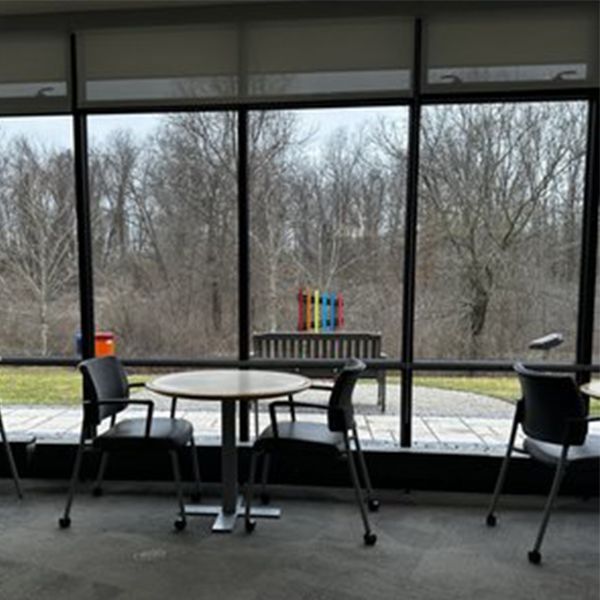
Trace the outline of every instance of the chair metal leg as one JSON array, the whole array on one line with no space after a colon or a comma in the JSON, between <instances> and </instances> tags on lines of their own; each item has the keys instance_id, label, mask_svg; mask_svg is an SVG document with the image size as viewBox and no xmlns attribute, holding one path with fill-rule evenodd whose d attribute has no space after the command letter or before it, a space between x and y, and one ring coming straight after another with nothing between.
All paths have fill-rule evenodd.
<instances>
[{"instance_id":1,"label":"chair metal leg","mask_svg":"<svg viewBox=\"0 0 600 600\"><path fill-rule=\"evenodd\" d=\"M178 452L172 449L169 453L171 458L172 468L179 508L179 512L180 516L174 523L175 528L179 531L185 529L187 523L185 509L180 473Z\"/></svg>"},{"instance_id":2,"label":"chair metal leg","mask_svg":"<svg viewBox=\"0 0 600 600\"><path fill-rule=\"evenodd\" d=\"M192 496L192 500L195 502L199 502L201 497L201 482L199 466L197 451L193 435L192 434L191 442L192 462L195 481L195 492Z\"/></svg>"},{"instance_id":3,"label":"chair metal leg","mask_svg":"<svg viewBox=\"0 0 600 600\"><path fill-rule=\"evenodd\" d=\"M354 425L353 430L353 437L357 452L358 458L358 463L361 477L365 487L367 504L368 504L370 510L374 512L379 509L379 501L375 498L368 470L356 428Z\"/></svg>"},{"instance_id":4,"label":"chair metal leg","mask_svg":"<svg viewBox=\"0 0 600 600\"><path fill-rule=\"evenodd\" d=\"M261 477L261 490L260 497L262 504L269 504L270 500L270 497L267 491L267 485L271 462L271 453L265 452L263 459Z\"/></svg>"},{"instance_id":5,"label":"chair metal leg","mask_svg":"<svg viewBox=\"0 0 600 600\"><path fill-rule=\"evenodd\" d=\"M254 421L255 437L258 438L260 434L259 421L259 403L260 402L257 401L253 402L254 406Z\"/></svg>"},{"instance_id":6,"label":"chair metal leg","mask_svg":"<svg viewBox=\"0 0 600 600\"><path fill-rule=\"evenodd\" d=\"M70 512L80 471L84 449L85 439L84 431L82 428L79 445L77 451L73 470L66 503L63 515L59 520L59 524L61 528L67 528L71 525Z\"/></svg>"},{"instance_id":7,"label":"chair metal leg","mask_svg":"<svg viewBox=\"0 0 600 600\"><path fill-rule=\"evenodd\" d=\"M0 433L4 446L11 475L16 489L19 500L23 498L18 472L9 441L7 437L2 418L1 411L0 414Z\"/></svg>"},{"instance_id":8,"label":"chair metal leg","mask_svg":"<svg viewBox=\"0 0 600 600\"><path fill-rule=\"evenodd\" d=\"M288 400L290 412L290 417L293 422L297 421L296 420L296 409L294 401L294 397L292 393L288 395Z\"/></svg>"},{"instance_id":9,"label":"chair metal leg","mask_svg":"<svg viewBox=\"0 0 600 600\"><path fill-rule=\"evenodd\" d=\"M548 523L553 505L566 471L568 464L567 458L569 446L564 444L560 459L557 465L550 492L546 502L540 528L533 548L528 554L529 561L535 564L541 563L541 555L540 550Z\"/></svg>"},{"instance_id":10,"label":"chair metal leg","mask_svg":"<svg viewBox=\"0 0 600 600\"><path fill-rule=\"evenodd\" d=\"M344 433L344 439L346 456L355 494L356 499L360 512L365 532L363 537L366 545L373 545L376 543L377 537L371 530L366 509L363 502L359 479L352 451L350 447L349 441L347 433Z\"/></svg>"},{"instance_id":11,"label":"chair metal leg","mask_svg":"<svg viewBox=\"0 0 600 600\"><path fill-rule=\"evenodd\" d=\"M495 512L506 477L510 460L516 437L517 430L520 419L519 408L517 407L513 420L506 453L502 463L498 478L495 487L491 503L486 518L486 522L488 526L492 527L496 525L497 520Z\"/></svg>"},{"instance_id":12,"label":"chair metal leg","mask_svg":"<svg viewBox=\"0 0 600 600\"><path fill-rule=\"evenodd\" d=\"M103 492L102 488L102 484L108 462L109 456L109 452L104 450L101 452L101 456L99 468L96 481L93 488L93 492L92 492L94 496L101 496Z\"/></svg>"},{"instance_id":13,"label":"chair metal leg","mask_svg":"<svg viewBox=\"0 0 600 600\"><path fill-rule=\"evenodd\" d=\"M254 449L251 454L251 460L248 481L246 487L245 510L244 519L245 517L245 528L248 533L252 532L255 528L256 522L251 519L251 506L253 494L253 490L256 473L258 454Z\"/></svg>"}]
</instances>

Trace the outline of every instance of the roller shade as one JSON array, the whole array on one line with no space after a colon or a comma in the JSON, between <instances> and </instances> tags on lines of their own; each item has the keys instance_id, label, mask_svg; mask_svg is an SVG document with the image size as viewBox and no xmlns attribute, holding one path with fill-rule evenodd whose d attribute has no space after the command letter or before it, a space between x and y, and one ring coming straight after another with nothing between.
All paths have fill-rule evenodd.
<instances>
[{"instance_id":1,"label":"roller shade","mask_svg":"<svg viewBox=\"0 0 600 600\"><path fill-rule=\"evenodd\" d=\"M598 83L598 47L597 10L590 6L554 7L544 4L539 9L499 10L495 9L470 13L449 13L428 18L425 23L425 71L424 84L427 89L441 91L533 89L590 86Z\"/></svg>"},{"instance_id":2,"label":"roller shade","mask_svg":"<svg viewBox=\"0 0 600 600\"><path fill-rule=\"evenodd\" d=\"M390 18L363 19L310 20L279 22L249 23L245 36L247 61L247 92L250 97L281 97L309 95L330 95L390 92L395 94L410 91L413 50L413 20Z\"/></svg>"},{"instance_id":3,"label":"roller shade","mask_svg":"<svg viewBox=\"0 0 600 600\"><path fill-rule=\"evenodd\" d=\"M17 33L3 33L0 37L0 93L0 111L5 113L22 112L40 112L69 109L68 86L68 37L60 34L37 32L19 32Z\"/></svg>"},{"instance_id":4,"label":"roller shade","mask_svg":"<svg viewBox=\"0 0 600 600\"><path fill-rule=\"evenodd\" d=\"M140 104L174 104L266 98L271 100L320 95L342 97L351 94L393 94L410 92L413 28L412 21L404 19L313 19L290 22L252 22L202 26L85 31L80 34L79 52L81 68L81 97L84 106L131 103Z\"/></svg>"},{"instance_id":5,"label":"roller shade","mask_svg":"<svg viewBox=\"0 0 600 600\"><path fill-rule=\"evenodd\" d=\"M82 32L80 45L84 104L92 105L97 103L160 102L175 104L208 99L230 99L237 96L238 50L238 29L232 25L207 25L205 26L129 29Z\"/></svg>"}]
</instances>

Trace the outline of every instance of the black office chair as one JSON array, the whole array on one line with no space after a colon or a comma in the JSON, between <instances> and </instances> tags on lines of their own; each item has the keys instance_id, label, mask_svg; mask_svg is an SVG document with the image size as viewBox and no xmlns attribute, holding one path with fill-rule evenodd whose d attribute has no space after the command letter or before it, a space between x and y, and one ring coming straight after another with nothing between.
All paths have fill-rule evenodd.
<instances>
[{"instance_id":1,"label":"black office chair","mask_svg":"<svg viewBox=\"0 0 600 600\"><path fill-rule=\"evenodd\" d=\"M286 400L273 402L269 406L271 425L264 430L254 444L252 452L249 479L246 492L245 517L245 526L248 533L255 529L255 521L251 519L251 505L258 458L263 457L262 484L262 502L268 502L266 487L270 458L273 453L281 452L301 457L308 453L313 452L347 460L350 474L364 527L364 542L368 545L375 545L377 538L371 529L364 501L372 512L378 510L379 502L374 498L371 483L358 436L352 403L352 394L357 380L366 367L362 361L352 358L344 367L337 378L333 387L314 385L313 389L327 390L331 392L328 405ZM327 423L314 423L296 422L296 408L307 408L327 411ZM364 497L350 442L351 438L354 442L361 474L365 488ZM275 413L278 408L286 408L290 410L290 421L279 422Z\"/></svg>"},{"instance_id":2,"label":"black office chair","mask_svg":"<svg viewBox=\"0 0 600 600\"><path fill-rule=\"evenodd\" d=\"M164 450L170 453L179 507L179 517L174 524L177 530L185 529L186 521L179 465L179 456L184 447L191 446L196 489L193 498L198 501L200 494L200 477L192 424L185 420L174 418L175 400L171 412L171 418L153 418L154 403L150 400L130 399L129 394L131 388L144 386L143 383L128 383L127 376L120 361L115 357L110 356L83 361L79 366L91 394L83 403L83 417L81 434L64 513L58 522L61 528L70 527L70 512L81 465L83 453L87 446L100 451L101 455L99 470L93 493L98 497L102 492L102 482L110 452L136 450L141 451ZM127 419L117 422L115 416L131 405L147 406L147 417ZM105 418L110 418L110 428L101 434L97 434L97 428Z\"/></svg>"},{"instance_id":3,"label":"black office chair","mask_svg":"<svg viewBox=\"0 0 600 600\"><path fill-rule=\"evenodd\" d=\"M23 496L20 484L19 476L12 452L10 443L7 437L2 418L1 410L0 412L0 435L4 446L8 464L18 497L22 499Z\"/></svg>"},{"instance_id":4,"label":"black office chair","mask_svg":"<svg viewBox=\"0 0 600 600\"><path fill-rule=\"evenodd\" d=\"M600 436L588 433L588 423L599 419L586 416L586 407L573 378L569 375L547 373L529 369L518 363L513 366L519 377L522 391L522 399L517 403L506 454L503 461L486 520L487 526L494 527L497 521L495 511L506 476L511 455L514 445L518 426L520 424L525 434L524 450L532 458L548 465L556 467L554 478L546 503L540 528L533 548L528 554L529 561L534 564L539 564L542 560L540 550L554 501L567 468L571 462L587 460L598 460L600 456Z\"/></svg>"}]
</instances>

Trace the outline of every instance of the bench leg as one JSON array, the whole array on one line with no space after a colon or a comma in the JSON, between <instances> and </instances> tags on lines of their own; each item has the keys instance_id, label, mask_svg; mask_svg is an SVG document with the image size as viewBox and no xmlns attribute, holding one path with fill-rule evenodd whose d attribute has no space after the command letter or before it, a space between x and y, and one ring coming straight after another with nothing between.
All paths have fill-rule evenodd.
<instances>
[{"instance_id":1,"label":"bench leg","mask_svg":"<svg viewBox=\"0 0 600 600\"><path fill-rule=\"evenodd\" d=\"M386 376L385 371L381 371L377 376L378 386L378 405L380 408L382 413L385 413L386 407Z\"/></svg>"}]
</instances>

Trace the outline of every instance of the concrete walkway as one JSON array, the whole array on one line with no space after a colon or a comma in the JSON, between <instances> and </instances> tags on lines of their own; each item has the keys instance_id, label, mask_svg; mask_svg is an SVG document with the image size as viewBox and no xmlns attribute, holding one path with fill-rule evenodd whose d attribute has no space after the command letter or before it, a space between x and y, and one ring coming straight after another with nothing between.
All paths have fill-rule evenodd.
<instances>
[{"instance_id":1,"label":"concrete walkway","mask_svg":"<svg viewBox=\"0 0 600 600\"><path fill-rule=\"evenodd\" d=\"M464 449L465 445L484 452L501 451L507 440L513 413L513 404L504 401L471 393L417 387L414 394L413 407L413 445L418 448L445 449ZM75 440L79 433L81 418L81 408L7 405L2 408L6 427L10 436L35 435L38 440ZM387 411L383 415L376 405L376 385L363 384L357 386L354 397L359 433L365 446L392 447L399 445L400 419L399 415L400 389L398 384L387 385ZM205 441L218 443L220 435L220 408L217 402L197 402L180 400L177 415L192 421L197 437ZM155 416L168 416L169 400L153 395L156 405ZM299 395L298 399L327 400L327 393L310 391ZM260 404L259 425L261 429L268 424L267 402ZM303 420L322 420L322 415L317 412L308 412L298 417ZM131 416L145 417L145 410L134 407L127 410ZM146 397L150 394L146 392L137 395Z\"/></svg>"}]
</instances>

